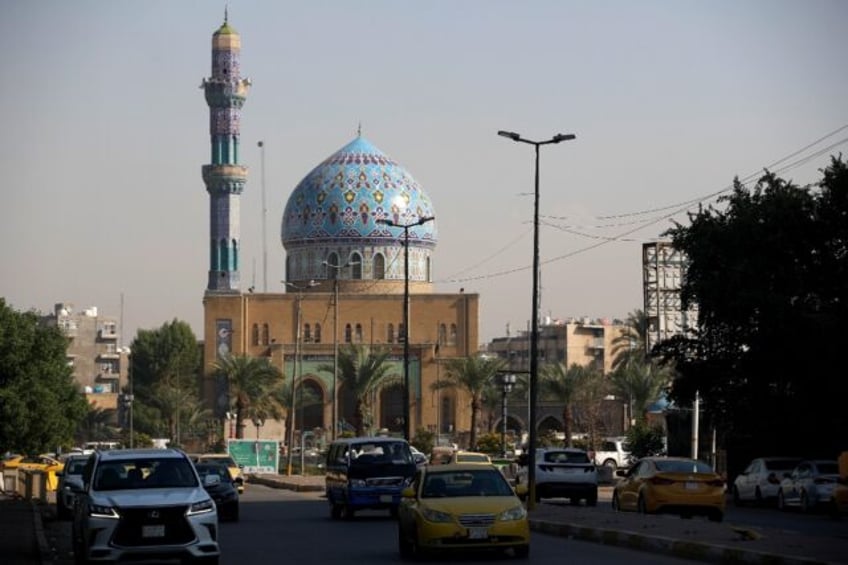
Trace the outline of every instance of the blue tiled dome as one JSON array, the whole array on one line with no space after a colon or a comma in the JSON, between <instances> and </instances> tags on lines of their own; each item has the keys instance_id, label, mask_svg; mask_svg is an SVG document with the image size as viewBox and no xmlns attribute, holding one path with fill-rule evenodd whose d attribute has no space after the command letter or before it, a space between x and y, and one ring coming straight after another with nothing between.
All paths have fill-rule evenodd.
<instances>
[{"instance_id":1,"label":"blue tiled dome","mask_svg":"<svg viewBox=\"0 0 848 565\"><path fill-rule=\"evenodd\" d=\"M421 187L406 170L362 137L358 137L317 165L297 186L287 201L282 220L281 238L285 248L332 244L369 245L397 245L402 229L381 224L376 221L384 218L405 226L415 222L421 217L436 216L431 201ZM433 248L437 240L437 230L434 220L409 229L410 246Z\"/></svg>"}]
</instances>

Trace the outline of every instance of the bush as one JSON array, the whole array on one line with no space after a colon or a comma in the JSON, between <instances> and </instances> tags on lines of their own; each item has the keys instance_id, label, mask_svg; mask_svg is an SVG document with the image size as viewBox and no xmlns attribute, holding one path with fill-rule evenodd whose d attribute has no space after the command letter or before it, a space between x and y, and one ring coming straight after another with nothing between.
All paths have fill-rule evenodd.
<instances>
[{"instance_id":1,"label":"bush","mask_svg":"<svg viewBox=\"0 0 848 565\"><path fill-rule=\"evenodd\" d=\"M664 432L662 426L649 426L643 422L639 422L628 430L626 434L627 438L625 448L631 452L632 459L635 460L644 457L663 454L665 449Z\"/></svg>"},{"instance_id":2,"label":"bush","mask_svg":"<svg viewBox=\"0 0 848 565\"><path fill-rule=\"evenodd\" d=\"M477 451L491 455L499 455L501 452L501 439L499 434L487 433L488 434L483 434L477 437L477 442L476 451Z\"/></svg>"},{"instance_id":3,"label":"bush","mask_svg":"<svg viewBox=\"0 0 848 565\"><path fill-rule=\"evenodd\" d=\"M419 428L416 432L415 436L410 443L420 451L423 453L427 454L431 453L435 442L435 433L424 428Z\"/></svg>"}]
</instances>

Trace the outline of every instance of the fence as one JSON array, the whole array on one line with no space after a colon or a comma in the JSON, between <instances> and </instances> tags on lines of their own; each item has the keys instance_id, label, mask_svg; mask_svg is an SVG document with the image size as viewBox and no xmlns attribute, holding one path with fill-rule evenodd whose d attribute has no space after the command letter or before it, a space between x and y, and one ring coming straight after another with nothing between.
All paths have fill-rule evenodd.
<instances>
[{"instance_id":1,"label":"fence","mask_svg":"<svg viewBox=\"0 0 848 565\"><path fill-rule=\"evenodd\" d=\"M37 470L15 469L4 469L2 476L2 489L5 494L12 494L27 499L35 499L45 503L47 502L48 485L48 472Z\"/></svg>"}]
</instances>

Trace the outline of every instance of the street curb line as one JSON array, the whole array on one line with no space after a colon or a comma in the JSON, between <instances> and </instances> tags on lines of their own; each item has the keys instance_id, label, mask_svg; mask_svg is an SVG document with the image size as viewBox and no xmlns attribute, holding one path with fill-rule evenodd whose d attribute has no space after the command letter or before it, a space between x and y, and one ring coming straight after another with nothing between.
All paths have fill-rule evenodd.
<instances>
[{"instance_id":1,"label":"street curb line","mask_svg":"<svg viewBox=\"0 0 848 565\"><path fill-rule=\"evenodd\" d=\"M264 485L269 487L296 491L301 492L324 492L324 486L318 485L312 485L298 484L294 482L289 482L278 480L273 480L260 477L253 475L249 475L249 482Z\"/></svg>"},{"instance_id":2,"label":"street curb line","mask_svg":"<svg viewBox=\"0 0 848 565\"><path fill-rule=\"evenodd\" d=\"M33 517L34 531L36 539L40 561L44 565L53 565L53 552L48 543L44 529L42 513L38 502L31 500L31 505L33 512Z\"/></svg>"},{"instance_id":3,"label":"street curb line","mask_svg":"<svg viewBox=\"0 0 848 565\"><path fill-rule=\"evenodd\" d=\"M659 536L653 536L627 531L596 528L573 524L548 522L544 520L529 519L531 530L553 535L626 548L665 554L670 556L712 563L756 563L774 565L826 565L828 562L807 558L781 555L692 541L685 541Z\"/></svg>"}]
</instances>

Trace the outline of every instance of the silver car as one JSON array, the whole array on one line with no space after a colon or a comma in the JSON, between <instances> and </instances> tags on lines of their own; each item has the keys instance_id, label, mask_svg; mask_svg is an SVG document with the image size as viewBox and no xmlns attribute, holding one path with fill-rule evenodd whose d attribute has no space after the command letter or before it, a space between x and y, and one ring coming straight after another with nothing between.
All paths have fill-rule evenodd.
<instances>
[{"instance_id":1,"label":"silver car","mask_svg":"<svg viewBox=\"0 0 848 565\"><path fill-rule=\"evenodd\" d=\"M780 485L785 475L789 473L801 462L801 458L783 457L762 457L752 460L742 473L735 478L732 488L732 496L735 505L740 506L749 502L759 505L776 501Z\"/></svg>"},{"instance_id":2,"label":"silver car","mask_svg":"<svg viewBox=\"0 0 848 565\"><path fill-rule=\"evenodd\" d=\"M808 460L800 463L781 483L778 493L778 508L785 510L795 505L805 512L830 503L833 492L838 482L839 472L837 461L833 460Z\"/></svg>"},{"instance_id":3,"label":"silver car","mask_svg":"<svg viewBox=\"0 0 848 565\"><path fill-rule=\"evenodd\" d=\"M218 538L218 518L215 504L204 488L192 463L184 452L174 449L133 449L96 452L87 465L83 477L83 487L78 489L72 532L75 560L81 563L128 560L173 558L201 563L218 564L220 553Z\"/></svg>"},{"instance_id":4,"label":"silver car","mask_svg":"<svg viewBox=\"0 0 848 565\"><path fill-rule=\"evenodd\" d=\"M81 490L83 486L83 471L89 458L89 455L71 455L64 460L64 466L62 470L56 473L58 479L56 495L57 515L60 519L70 519L72 512L74 506L75 492Z\"/></svg>"}]
</instances>

